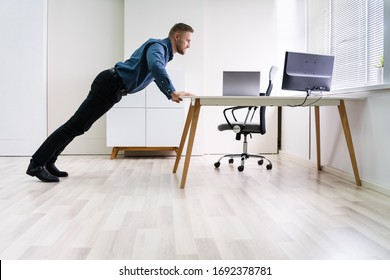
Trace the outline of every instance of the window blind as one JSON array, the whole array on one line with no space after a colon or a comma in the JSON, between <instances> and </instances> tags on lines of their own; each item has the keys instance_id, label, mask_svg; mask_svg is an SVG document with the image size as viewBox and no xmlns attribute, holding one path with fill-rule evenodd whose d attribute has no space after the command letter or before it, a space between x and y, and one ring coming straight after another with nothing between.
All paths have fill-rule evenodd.
<instances>
[{"instance_id":1,"label":"window blind","mask_svg":"<svg viewBox=\"0 0 390 280\"><path fill-rule=\"evenodd\" d=\"M332 84L333 89L356 87L375 84L377 83L377 70L375 66L377 65L383 52L383 29L384 31L383 11L384 7L383 0L307 0L308 22L308 51L314 53L335 55L335 60Z\"/></svg>"}]
</instances>

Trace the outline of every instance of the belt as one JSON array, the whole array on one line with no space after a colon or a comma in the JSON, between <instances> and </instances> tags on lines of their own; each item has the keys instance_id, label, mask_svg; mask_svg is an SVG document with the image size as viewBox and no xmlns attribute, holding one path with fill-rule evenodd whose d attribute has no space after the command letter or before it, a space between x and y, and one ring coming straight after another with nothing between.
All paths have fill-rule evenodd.
<instances>
[{"instance_id":1,"label":"belt","mask_svg":"<svg viewBox=\"0 0 390 280\"><path fill-rule=\"evenodd\" d=\"M115 68L110 68L109 70L110 72L117 81L118 81L119 85L119 91L121 92L122 96L128 95L127 94L127 92L122 80L117 72Z\"/></svg>"}]
</instances>

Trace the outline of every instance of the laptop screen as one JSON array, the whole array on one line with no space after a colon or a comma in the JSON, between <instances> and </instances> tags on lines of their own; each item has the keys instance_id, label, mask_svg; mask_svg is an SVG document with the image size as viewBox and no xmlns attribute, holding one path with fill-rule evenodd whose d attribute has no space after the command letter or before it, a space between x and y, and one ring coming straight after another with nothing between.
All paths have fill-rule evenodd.
<instances>
[{"instance_id":1,"label":"laptop screen","mask_svg":"<svg viewBox=\"0 0 390 280\"><path fill-rule=\"evenodd\" d=\"M260 90L260 71L223 71L223 96L259 96Z\"/></svg>"}]
</instances>

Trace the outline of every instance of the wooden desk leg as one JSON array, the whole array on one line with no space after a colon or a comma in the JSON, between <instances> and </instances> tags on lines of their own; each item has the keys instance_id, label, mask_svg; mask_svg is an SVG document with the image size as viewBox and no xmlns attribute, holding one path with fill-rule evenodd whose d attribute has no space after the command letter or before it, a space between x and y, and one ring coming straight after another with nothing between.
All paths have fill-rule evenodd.
<instances>
[{"instance_id":1,"label":"wooden desk leg","mask_svg":"<svg viewBox=\"0 0 390 280\"><path fill-rule=\"evenodd\" d=\"M315 111L315 119L316 137L316 143L317 161L317 170L321 170L322 169L321 162L321 148L320 129L320 110L319 106L316 106L314 107Z\"/></svg>"},{"instance_id":2,"label":"wooden desk leg","mask_svg":"<svg viewBox=\"0 0 390 280\"><path fill-rule=\"evenodd\" d=\"M117 158L116 157L120 149L118 147L114 147L112 148L111 159Z\"/></svg>"},{"instance_id":3,"label":"wooden desk leg","mask_svg":"<svg viewBox=\"0 0 390 280\"><path fill-rule=\"evenodd\" d=\"M361 186L361 182L358 169L353 143L348 120L345 105L344 100L341 100L339 105L338 108L346 140L349 152L353 170L355 179L355 182L357 186Z\"/></svg>"},{"instance_id":4,"label":"wooden desk leg","mask_svg":"<svg viewBox=\"0 0 390 280\"><path fill-rule=\"evenodd\" d=\"M200 110L200 103L199 99L196 99L195 102L192 121L191 123L191 127L187 146L187 150L185 160L180 188L184 189L186 181L189 166L191 157L194 140L198 121Z\"/></svg>"},{"instance_id":5,"label":"wooden desk leg","mask_svg":"<svg viewBox=\"0 0 390 280\"><path fill-rule=\"evenodd\" d=\"M191 103L188 111L186 120L185 125L183 129L182 135L179 147L177 151L176 152L176 158L173 170L173 173L176 173L182 155L182 151L183 151L186 139L188 134L189 128L193 119L194 104L193 106L192 103Z\"/></svg>"}]
</instances>

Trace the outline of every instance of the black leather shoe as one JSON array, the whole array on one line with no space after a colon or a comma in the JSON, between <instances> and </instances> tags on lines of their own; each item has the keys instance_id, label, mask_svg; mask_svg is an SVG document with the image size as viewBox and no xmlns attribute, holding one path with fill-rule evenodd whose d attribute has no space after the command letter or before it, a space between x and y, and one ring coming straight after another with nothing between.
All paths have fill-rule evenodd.
<instances>
[{"instance_id":1,"label":"black leather shoe","mask_svg":"<svg viewBox=\"0 0 390 280\"><path fill-rule=\"evenodd\" d=\"M44 182L59 182L59 178L49 173L45 166L34 166L34 164L32 160L31 160L27 170L26 173L27 174L34 177L34 176Z\"/></svg>"},{"instance_id":2,"label":"black leather shoe","mask_svg":"<svg viewBox=\"0 0 390 280\"><path fill-rule=\"evenodd\" d=\"M59 177L68 177L68 173L64 171L60 171L55 165L54 163L48 163L45 165L48 172L53 175Z\"/></svg>"}]
</instances>

